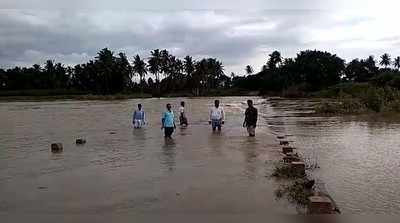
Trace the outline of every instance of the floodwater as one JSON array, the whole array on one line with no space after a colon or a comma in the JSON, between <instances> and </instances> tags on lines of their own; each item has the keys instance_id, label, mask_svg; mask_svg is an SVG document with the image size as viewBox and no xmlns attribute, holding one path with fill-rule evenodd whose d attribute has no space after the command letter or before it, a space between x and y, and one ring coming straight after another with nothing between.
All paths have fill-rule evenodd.
<instances>
[{"instance_id":1,"label":"floodwater","mask_svg":"<svg viewBox=\"0 0 400 223\"><path fill-rule=\"evenodd\" d=\"M285 134L307 162L317 164L320 168L308 171L309 175L316 179L319 185L324 185L343 213L358 214L384 213L400 214L400 118L380 118L373 116L322 117L311 115L313 102L305 100L276 100L270 101L260 98L253 98L259 111L259 125L256 138L249 138L242 126L246 97L223 97L222 101L226 114L226 123L221 133L212 133L208 124L208 108L212 105L214 98L174 98L109 101L0 102L0 215L5 214L25 220L34 217L52 216L50 221L88 221L96 217L97 222L110 222L121 216L137 219L141 216L182 216L184 221L196 217L223 215L230 216L266 216L298 213L293 205L284 200L277 201L274 194L280 183L268 177L273 169L273 163L281 158L276 136ZM190 126L186 129L177 128L171 141L166 141L160 128L160 117L166 103L171 103L177 114L180 100L186 100ZM137 103L142 103L147 115L148 125L139 130L133 130L130 117ZM63 142L64 152L56 154L50 153L50 143ZM74 144L76 138L86 138L87 144L78 146Z\"/></svg>"},{"instance_id":2,"label":"floodwater","mask_svg":"<svg viewBox=\"0 0 400 223\"><path fill-rule=\"evenodd\" d=\"M306 159L310 164L317 164L320 168L308 172L326 189L336 202L343 214L400 214L400 120L399 115L395 115L383 117L378 115L344 116L324 117L311 115L313 102L309 100L278 100L271 101L267 104L271 109L266 118L273 132L280 134L286 134L292 143Z\"/></svg>"},{"instance_id":3,"label":"floodwater","mask_svg":"<svg viewBox=\"0 0 400 223\"><path fill-rule=\"evenodd\" d=\"M221 99L226 113L226 123L221 133L212 134L208 122L208 110L215 98L187 99L176 98L110 101L69 101L35 102L8 102L0 103L0 213L16 216L32 215L37 216L83 216L90 215L98 217L114 215L147 215L180 214L191 215L222 214L231 215L296 213L295 209L287 203L275 200L274 194L277 184L267 176L271 171L271 162L277 159L276 139L267 123L267 119L261 118L256 138L248 138L242 124L246 98L238 97L227 97ZM180 100L186 100L190 126L186 129L177 129L171 141L166 141L160 128L160 117L166 103L171 103L177 112ZM142 103L147 115L148 125L139 130L133 130L131 122L131 114L137 103ZM254 98L261 116L266 116L271 109L264 99ZM50 143L62 142L65 150L61 153L55 154L50 152ZM76 138L85 138L88 142L84 145L75 145Z\"/></svg>"}]
</instances>

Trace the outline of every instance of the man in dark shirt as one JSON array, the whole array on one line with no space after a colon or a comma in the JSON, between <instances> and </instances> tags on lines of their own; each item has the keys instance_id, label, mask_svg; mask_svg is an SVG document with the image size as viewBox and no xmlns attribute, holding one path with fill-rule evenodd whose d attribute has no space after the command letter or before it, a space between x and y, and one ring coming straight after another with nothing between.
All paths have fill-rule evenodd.
<instances>
[{"instance_id":1,"label":"man in dark shirt","mask_svg":"<svg viewBox=\"0 0 400 223\"><path fill-rule=\"evenodd\" d=\"M258 113L257 109L253 106L253 101L251 100L249 100L247 101L248 107L245 112L245 119L243 125L243 127L247 127L247 131L248 131L250 137L254 137L255 135L255 131L258 117Z\"/></svg>"}]
</instances>

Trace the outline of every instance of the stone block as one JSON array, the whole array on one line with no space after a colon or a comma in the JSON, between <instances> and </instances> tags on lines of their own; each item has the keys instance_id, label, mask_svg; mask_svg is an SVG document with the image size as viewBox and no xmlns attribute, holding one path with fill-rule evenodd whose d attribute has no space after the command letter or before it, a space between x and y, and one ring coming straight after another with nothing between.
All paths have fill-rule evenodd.
<instances>
[{"instance_id":1,"label":"stone block","mask_svg":"<svg viewBox=\"0 0 400 223\"><path fill-rule=\"evenodd\" d=\"M284 146L282 149L282 153L286 154L291 153L293 153L294 149L293 147Z\"/></svg>"},{"instance_id":2,"label":"stone block","mask_svg":"<svg viewBox=\"0 0 400 223\"><path fill-rule=\"evenodd\" d=\"M51 151L54 153L61 152L63 149L63 145L60 143L55 143L51 144Z\"/></svg>"},{"instance_id":3,"label":"stone block","mask_svg":"<svg viewBox=\"0 0 400 223\"><path fill-rule=\"evenodd\" d=\"M77 139L76 140L76 144L85 144L86 142L86 140L81 138Z\"/></svg>"},{"instance_id":4,"label":"stone block","mask_svg":"<svg viewBox=\"0 0 400 223\"><path fill-rule=\"evenodd\" d=\"M289 141L283 140L281 140L280 143L280 145L289 145Z\"/></svg>"},{"instance_id":5,"label":"stone block","mask_svg":"<svg viewBox=\"0 0 400 223\"><path fill-rule=\"evenodd\" d=\"M286 155L287 156L283 157L283 161L286 163L299 162L301 161L301 158L296 155L291 154L289 155L290 154Z\"/></svg>"},{"instance_id":6,"label":"stone block","mask_svg":"<svg viewBox=\"0 0 400 223\"><path fill-rule=\"evenodd\" d=\"M291 162L290 164L292 171L293 171L297 174L296 175L300 176L304 176L305 174L305 163L303 162Z\"/></svg>"},{"instance_id":7,"label":"stone block","mask_svg":"<svg viewBox=\"0 0 400 223\"><path fill-rule=\"evenodd\" d=\"M333 212L333 208L331 199L325 196L312 196L308 198L309 202L308 207L308 213L311 214L332 214Z\"/></svg>"}]
</instances>

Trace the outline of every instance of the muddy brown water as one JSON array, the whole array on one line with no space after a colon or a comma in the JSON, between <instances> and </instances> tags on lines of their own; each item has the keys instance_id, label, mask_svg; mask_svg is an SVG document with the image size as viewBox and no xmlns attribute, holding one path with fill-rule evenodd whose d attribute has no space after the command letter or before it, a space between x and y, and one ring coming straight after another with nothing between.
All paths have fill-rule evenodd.
<instances>
[{"instance_id":1,"label":"muddy brown water","mask_svg":"<svg viewBox=\"0 0 400 223\"><path fill-rule=\"evenodd\" d=\"M172 141L165 141L160 126L160 118L167 102L173 104L173 108L177 113L180 98L108 101L9 102L0 104L0 213L9 213L15 216L22 214L32 214L36 216L53 215L72 215L76 216L89 214L98 216L117 213L141 214L214 214L295 213L294 207L284 202L275 200L274 193L277 185L271 179L264 177L270 173L272 165L265 164L276 159L276 153L271 152L277 141L267 125L267 120L260 118L260 126L257 130L258 134L256 138L248 138L242 124L246 98L238 97L221 98L227 116L225 125L221 134L213 134L208 123L208 110L215 98L186 99L190 126L186 129L177 128ZM140 101L147 113L148 125L139 130L133 130L131 122L132 111ZM58 154L51 154L49 145L55 142L63 143L64 151ZM268 112L270 108L264 104L266 100L253 97L262 114ZM88 142L84 145L75 145L76 138L85 138Z\"/></svg>"},{"instance_id":2,"label":"muddy brown water","mask_svg":"<svg viewBox=\"0 0 400 223\"><path fill-rule=\"evenodd\" d=\"M272 109L267 118L270 127L275 132L290 135L288 138L292 143L307 160L310 164L317 164L320 168L307 172L314 178L327 190L337 203L342 213L353 214L400 214L400 118L399 114L385 115L372 114L353 116L322 116L310 115L314 102L309 100L277 100L267 104Z\"/></svg>"},{"instance_id":3,"label":"muddy brown water","mask_svg":"<svg viewBox=\"0 0 400 223\"><path fill-rule=\"evenodd\" d=\"M398 118L354 117L325 117L311 116L313 101L292 100L267 101L261 98L253 98L260 114L256 138L248 138L242 126L246 97L226 97L221 99L227 116L226 123L221 134L213 134L208 123L208 109L215 98L175 98L111 101L0 102L0 214L46 216L75 216L78 220L85 216L95 216L101 220L103 216L115 215L122 216L156 216L171 215L200 216L220 214L228 215L250 215L291 214L296 213L295 208L284 200L277 201L273 193L279 184L266 176L271 173L274 161L280 158L276 135L287 134L302 155L311 163L317 163L320 168L307 173L324 185L344 213L400 213L400 122ZM176 112L181 99L186 101L190 125L187 129L176 129L173 141L165 141L160 126L160 117L166 103L172 103ZM131 114L137 103L142 103L147 115L148 125L140 130L133 130L131 122ZM57 154L50 153L50 144L54 142L63 142L64 152ZM87 144L75 145L75 138L86 138Z\"/></svg>"}]
</instances>

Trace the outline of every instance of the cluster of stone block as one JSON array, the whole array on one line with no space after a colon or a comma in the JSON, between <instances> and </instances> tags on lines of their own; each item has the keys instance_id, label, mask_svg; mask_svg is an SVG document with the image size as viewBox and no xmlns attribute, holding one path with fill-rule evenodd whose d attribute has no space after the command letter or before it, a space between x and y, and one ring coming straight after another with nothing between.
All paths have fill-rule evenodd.
<instances>
[{"instance_id":1,"label":"cluster of stone block","mask_svg":"<svg viewBox=\"0 0 400 223\"><path fill-rule=\"evenodd\" d=\"M63 144L61 143L52 143L50 149L51 147L51 152L55 153L59 153L63 151ZM82 145L86 143L86 139L81 138L77 138L79 139L76 139L76 144L78 145Z\"/></svg>"},{"instance_id":2,"label":"cluster of stone block","mask_svg":"<svg viewBox=\"0 0 400 223\"><path fill-rule=\"evenodd\" d=\"M296 148L289 145L289 141L285 139L285 136L278 136L279 142L282 147L283 161L285 164L289 165L291 170L298 176L305 176L306 174L305 170L306 168L305 162L302 159L296 152ZM332 214L337 213L334 207L334 203L330 196L322 193L316 193L308 198L308 202L307 213L315 215L316 214Z\"/></svg>"}]
</instances>

